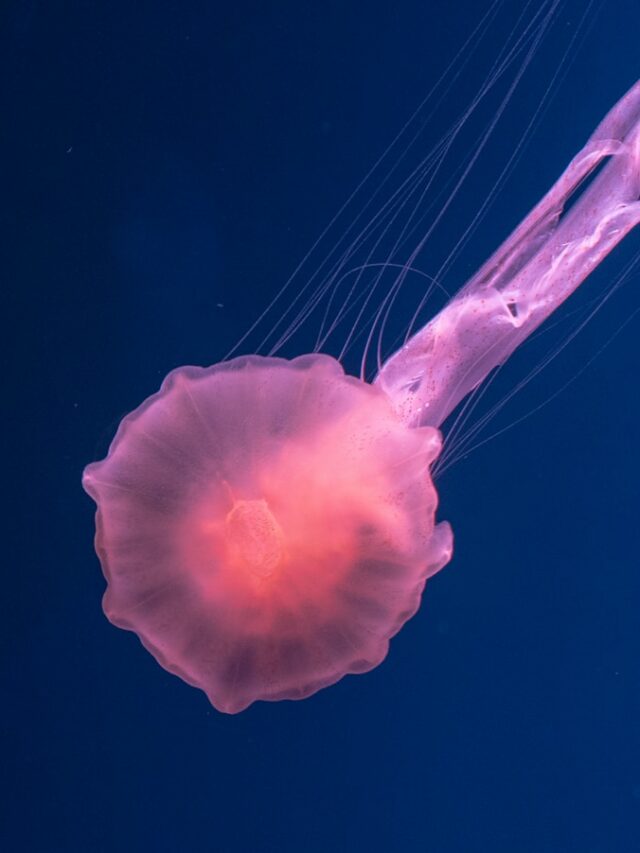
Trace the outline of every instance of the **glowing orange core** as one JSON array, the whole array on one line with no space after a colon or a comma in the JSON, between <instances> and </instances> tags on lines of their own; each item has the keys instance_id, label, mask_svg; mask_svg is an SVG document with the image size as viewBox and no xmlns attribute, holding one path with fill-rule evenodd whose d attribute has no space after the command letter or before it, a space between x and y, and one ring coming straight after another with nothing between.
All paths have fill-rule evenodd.
<instances>
[{"instance_id":1,"label":"glowing orange core","mask_svg":"<svg viewBox=\"0 0 640 853\"><path fill-rule=\"evenodd\" d=\"M284 554L283 532L265 500L238 500L225 518L225 536L230 553L235 562L256 576L266 578L271 577L282 561Z\"/></svg>"}]
</instances>

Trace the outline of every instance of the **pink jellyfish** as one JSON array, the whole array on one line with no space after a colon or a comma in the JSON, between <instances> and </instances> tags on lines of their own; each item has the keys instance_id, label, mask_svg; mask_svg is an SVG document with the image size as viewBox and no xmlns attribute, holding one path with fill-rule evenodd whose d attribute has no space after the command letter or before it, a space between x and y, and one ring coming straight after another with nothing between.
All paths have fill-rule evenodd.
<instances>
[{"instance_id":1,"label":"pink jellyfish","mask_svg":"<svg viewBox=\"0 0 640 853\"><path fill-rule=\"evenodd\" d=\"M249 355L207 368L183 367L171 372L158 392L123 420L106 458L85 468L83 486L97 504L96 547L108 585L104 598L104 612L114 624L134 632L162 666L205 692L216 709L234 714L257 700L301 699L349 674L368 671L384 660L390 639L416 611L427 579L450 561L453 539L448 523L436 523L437 496L429 472L442 444L438 428L449 414L563 302L640 219L640 82L613 108L555 185L481 269L422 330L385 362L373 384L345 375L339 363L328 355L306 355L291 361ZM578 186L600 165L602 169L567 213L563 208Z\"/></svg>"}]
</instances>

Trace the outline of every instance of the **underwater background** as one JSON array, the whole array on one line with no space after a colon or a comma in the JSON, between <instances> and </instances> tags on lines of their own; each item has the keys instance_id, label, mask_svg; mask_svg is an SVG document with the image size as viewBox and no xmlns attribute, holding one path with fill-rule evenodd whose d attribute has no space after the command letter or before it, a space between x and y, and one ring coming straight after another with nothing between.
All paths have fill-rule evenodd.
<instances>
[{"instance_id":1,"label":"underwater background","mask_svg":"<svg viewBox=\"0 0 640 853\"><path fill-rule=\"evenodd\" d=\"M511 427L457 461L438 478L440 517L453 523L456 550L452 562L428 584L420 611L394 639L385 663L367 675L348 678L302 702L258 703L236 717L217 713L202 694L160 668L133 634L113 629L100 610L104 581L93 549L94 505L79 486L83 465L105 455L120 418L158 388L166 372L179 365L221 361L275 295L332 217L425 96L487 10L496 9L475 52L459 56L460 78L431 121L418 114L417 158L435 143L471 99L509 37L549 3L341 2L47 2L6 0L0 13L2 84L2 260L5 529L0 653L3 733L0 847L14 852L209 851L213 853L337 853L360 850L409 853L540 852L621 853L640 849L640 453L638 449L640 282L637 270L550 365L503 408L484 434ZM427 273L438 269L497 180L539 103L546 104L496 201L449 272L445 286L457 290L545 192L613 104L640 77L637 0L586 3L567 0L556 11L474 171L418 264ZM640 250L637 229L572 299L551 334L561 342ZM501 374L496 400L542 361L545 339L518 354ZM412 316L425 282L410 276L394 310L396 327ZM292 356L315 347L318 318L313 316L279 354ZM287 305L285 298L238 350L253 352ZM487 126L518 71L516 62L477 124ZM294 295L313 271L313 257L291 285ZM344 363L358 371L357 344Z\"/></svg>"}]
</instances>

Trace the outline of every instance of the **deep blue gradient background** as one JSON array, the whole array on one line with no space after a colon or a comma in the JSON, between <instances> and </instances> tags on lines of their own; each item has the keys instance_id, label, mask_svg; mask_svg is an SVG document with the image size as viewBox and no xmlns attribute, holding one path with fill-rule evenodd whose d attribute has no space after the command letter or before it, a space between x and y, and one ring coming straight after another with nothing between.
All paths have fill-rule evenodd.
<instances>
[{"instance_id":1,"label":"deep blue gradient background","mask_svg":"<svg viewBox=\"0 0 640 853\"><path fill-rule=\"evenodd\" d=\"M165 372L180 364L219 361L274 293L467 36L486 2L336 2L41 2L26 0L2 5L3 339L9 344L4 376L4 515L1 665L3 735L0 846L4 851L213 851L223 853L380 851L409 853L622 852L640 850L640 634L638 394L638 315L553 402L452 468L440 479L441 516L451 519L457 539L455 559L428 587L422 609L394 641L386 663L367 676L351 677L301 703L257 704L237 717L215 713L202 694L161 670L132 634L113 629L99 609L104 583L92 547L94 506L79 488L82 467L105 453L120 417L156 390ZM458 286L545 190L612 104L639 77L637 0L611 0L591 26L500 201L460 260ZM493 146L438 240L446 253L491 186L575 29L585 4L569 1L501 124ZM535 406L578 372L640 303L637 279L619 292L537 384L528 386L500 424ZM481 53L465 70L469 97L509 29L518 4L512 3L495 24ZM637 232L586 288L590 297L603 293L640 238ZM431 145L461 106L453 103L423 140ZM411 313L420 284L413 280L401 309ZM525 354L505 388L532 366Z\"/></svg>"}]
</instances>

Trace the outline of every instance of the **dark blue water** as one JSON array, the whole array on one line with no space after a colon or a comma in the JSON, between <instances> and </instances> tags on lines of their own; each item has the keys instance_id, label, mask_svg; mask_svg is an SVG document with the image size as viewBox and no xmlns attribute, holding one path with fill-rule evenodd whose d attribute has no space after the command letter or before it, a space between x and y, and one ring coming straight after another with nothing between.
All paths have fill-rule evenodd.
<instances>
[{"instance_id":1,"label":"dark blue water","mask_svg":"<svg viewBox=\"0 0 640 853\"><path fill-rule=\"evenodd\" d=\"M213 711L202 694L161 669L132 635L112 628L99 609L104 583L92 547L94 506L79 487L82 467L105 454L120 417L156 389L167 370L183 363L207 364L220 360L283 282L341 203L424 96L488 4L419 2L371 3L44 2L5 2L2 12L3 338L8 347L4 370L4 534L2 642L2 850L35 853L89 851L259 853L374 851L413 853L532 852L621 853L640 849L640 642L638 390L638 315L582 373L578 373L640 304L637 278L619 291L546 373L501 414L500 426L533 408L575 376L550 404L451 468L437 484L457 538L455 560L429 584L421 611L394 641L386 663L366 676L351 677L301 703L257 704L233 718ZM421 268L433 272L485 198L567 49L571 61L497 205L462 254L447 283L456 288L543 193L610 107L637 78L640 11L635 0L613 0L579 27L585 4L564 3L482 160ZM500 11L479 51L467 63L458 89L417 143L429 148L472 95L526 6ZM576 299L576 307L604 292L640 242L637 232ZM413 278L397 309L411 315L422 285ZM506 378L512 385L542 356L533 348ZM313 322L297 337L296 350L314 347Z\"/></svg>"}]
</instances>

